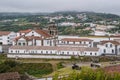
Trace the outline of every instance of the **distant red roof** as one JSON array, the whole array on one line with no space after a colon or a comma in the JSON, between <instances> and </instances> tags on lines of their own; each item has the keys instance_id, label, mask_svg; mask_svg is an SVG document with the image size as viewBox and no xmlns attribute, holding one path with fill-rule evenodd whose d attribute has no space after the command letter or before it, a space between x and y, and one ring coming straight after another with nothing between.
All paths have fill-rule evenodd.
<instances>
[{"instance_id":1,"label":"distant red roof","mask_svg":"<svg viewBox=\"0 0 120 80\"><path fill-rule=\"evenodd\" d=\"M40 30L36 30L34 31L40 34L46 38L49 37L50 37L52 36L45 31L43 30L38 29Z\"/></svg>"},{"instance_id":2,"label":"distant red roof","mask_svg":"<svg viewBox=\"0 0 120 80\"><path fill-rule=\"evenodd\" d=\"M42 38L41 37L33 36L22 36L15 38L15 41L20 40L18 39L23 38L27 40L28 41L35 39L36 40L41 40Z\"/></svg>"},{"instance_id":3,"label":"distant red roof","mask_svg":"<svg viewBox=\"0 0 120 80\"><path fill-rule=\"evenodd\" d=\"M100 49L98 48L93 48L79 47L72 47L60 46L61 47L57 46L12 46L8 49L18 49L31 50L52 50L65 51L98 51Z\"/></svg>"},{"instance_id":4,"label":"distant red roof","mask_svg":"<svg viewBox=\"0 0 120 80\"><path fill-rule=\"evenodd\" d=\"M20 33L28 33L32 31L32 29L26 29L28 30L22 30L18 32Z\"/></svg>"},{"instance_id":5,"label":"distant red roof","mask_svg":"<svg viewBox=\"0 0 120 80\"><path fill-rule=\"evenodd\" d=\"M108 73L113 73L117 72L120 73L120 65L116 65L112 66L109 66L102 69L104 70Z\"/></svg>"},{"instance_id":6,"label":"distant red roof","mask_svg":"<svg viewBox=\"0 0 120 80\"><path fill-rule=\"evenodd\" d=\"M7 35L11 33L10 31L0 31L0 36L3 35Z\"/></svg>"},{"instance_id":7,"label":"distant red roof","mask_svg":"<svg viewBox=\"0 0 120 80\"><path fill-rule=\"evenodd\" d=\"M90 41L88 42L94 41L90 39L86 39L76 38L65 38L63 39L62 40L62 41L66 41L75 42L86 41Z\"/></svg>"},{"instance_id":8,"label":"distant red roof","mask_svg":"<svg viewBox=\"0 0 120 80\"><path fill-rule=\"evenodd\" d=\"M102 45L109 42L116 45L120 45L120 43L116 41L108 40L104 41L101 41L100 44Z\"/></svg>"},{"instance_id":9,"label":"distant red roof","mask_svg":"<svg viewBox=\"0 0 120 80\"><path fill-rule=\"evenodd\" d=\"M4 73L0 74L0 80L18 80L19 79L20 80L20 76L18 72L10 72L8 73Z\"/></svg>"},{"instance_id":10,"label":"distant red roof","mask_svg":"<svg viewBox=\"0 0 120 80\"><path fill-rule=\"evenodd\" d=\"M35 29L34 31L43 36L44 36L45 38L50 37L52 36L44 30L39 29ZM29 30L22 30L18 32L20 33L25 33L26 34L32 31L32 29L27 29Z\"/></svg>"}]
</instances>

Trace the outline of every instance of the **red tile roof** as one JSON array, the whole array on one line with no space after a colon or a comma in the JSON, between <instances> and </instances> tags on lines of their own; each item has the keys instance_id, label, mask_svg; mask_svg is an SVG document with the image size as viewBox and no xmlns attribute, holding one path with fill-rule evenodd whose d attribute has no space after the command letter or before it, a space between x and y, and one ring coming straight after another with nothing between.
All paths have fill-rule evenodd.
<instances>
[{"instance_id":1,"label":"red tile roof","mask_svg":"<svg viewBox=\"0 0 120 80\"><path fill-rule=\"evenodd\" d=\"M103 45L107 43L111 43L116 45L120 45L120 43L116 41L108 40L104 40L106 41L101 41L100 44Z\"/></svg>"},{"instance_id":2,"label":"red tile roof","mask_svg":"<svg viewBox=\"0 0 120 80\"><path fill-rule=\"evenodd\" d=\"M90 42L94 40L88 39L76 38L65 38L63 39L62 40L62 41L66 41L75 42L85 41L89 41Z\"/></svg>"},{"instance_id":3,"label":"red tile roof","mask_svg":"<svg viewBox=\"0 0 120 80\"><path fill-rule=\"evenodd\" d=\"M0 80L15 80L20 79L20 76L18 72L11 72L7 73L1 73L0 76Z\"/></svg>"},{"instance_id":4,"label":"red tile roof","mask_svg":"<svg viewBox=\"0 0 120 80\"><path fill-rule=\"evenodd\" d=\"M0 36L3 35L7 35L11 33L10 31L0 31Z\"/></svg>"},{"instance_id":5,"label":"red tile roof","mask_svg":"<svg viewBox=\"0 0 120 80\"><path fill-rule=\"evenodd\" d=\"M40 30L36 30L34 31L40 34L46 38L49 37L50 37L52 36L45 31L43 30L38 29Z\"/></svg>"},{"instance_id":6,"label":"red tile roof","mask_svg":"<svg viewBox=\"0 0 120 80\"><path fill-rule=\"evenodd\" d=\"M51 37L51 35L45 31L40 29L34 29L34 31L43 36L46 38ZM27 29L29 30L22 30L18 32L20 33L25 33L26 34L32 31L32 29Z\"/></svg>"},{"instance_id":7,"label":"red tile roof","mask_svg":"<svg viewBox=\"0 0 120 80\"><path fill-rule=\"evenodd\" d=\"M35 39L36 40L42 40L42 38L41 37L33 36L22 36L15 38L15 41L20 40L18 39L23 38L27 40L28 41Z\"/></svg>"},{"instance_id":8,"label":"red tile roof","mask_svg":"<svg viewBox=\"0 0 120 80\"><path fill-rule=\"evenodd\" d=\"M28 33L32 31L32 29L26 29L28 30L22 30L18 32L20 33Z\"/></svg>"},{"instance_id":9,"label":"red tile roof","mask_svg":"<svg viewBox=\"0 0 120 80\"><path fill-rule=\"evenodd\" d=\"M25 50L52 50L65 51L98 51L100 49L96 48L92 48L80 47L71 47L59 46L61 47L55 46L12 46L8 49L18 49L22 50L20 49Z\"/></svg>"}]
</instances>

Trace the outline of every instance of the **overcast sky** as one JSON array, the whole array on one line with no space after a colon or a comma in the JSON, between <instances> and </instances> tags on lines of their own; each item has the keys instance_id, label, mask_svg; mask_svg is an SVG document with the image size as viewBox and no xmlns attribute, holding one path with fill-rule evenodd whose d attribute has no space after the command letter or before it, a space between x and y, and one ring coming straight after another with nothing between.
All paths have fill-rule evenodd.
<instances>
[{"instance_id":1,"label":"overcast sky","mask_svg":"<svg viewBox=\"0 0 120 80\"><path fill-rule=\"evenodd\" d=\"M0 0L0 12L47 12L62 11L90 11L106 13L110 13L119 14L120 16L120 0Z\"/></svg>"}]
</instances>

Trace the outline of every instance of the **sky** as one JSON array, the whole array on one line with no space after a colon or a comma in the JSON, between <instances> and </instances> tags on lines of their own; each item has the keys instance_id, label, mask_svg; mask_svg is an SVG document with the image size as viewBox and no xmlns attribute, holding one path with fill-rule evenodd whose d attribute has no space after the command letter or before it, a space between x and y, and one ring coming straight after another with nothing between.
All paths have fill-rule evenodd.
<instances>
[{"instance_id":1,"label":"sky","mask_svg":"<svg viewBox=\"0 0 120 80\"><path fill-rule=\"evenodd\" d=\"M49 12L64 11L91 11L95 12L110 13L116 14L120 15L120 0L0 0L0 12L34 12L32 13L39 12Z\"/></svg>"}]
</instances>

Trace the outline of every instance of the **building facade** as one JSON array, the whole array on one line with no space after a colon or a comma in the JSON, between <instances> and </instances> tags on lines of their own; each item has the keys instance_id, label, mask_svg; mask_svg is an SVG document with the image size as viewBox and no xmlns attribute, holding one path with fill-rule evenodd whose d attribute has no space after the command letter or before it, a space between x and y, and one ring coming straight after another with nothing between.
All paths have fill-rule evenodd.
<instances>
[{"instance_id":1,"label":"building facade","mask_svg":"<svg viewBox=\"0 0 120 80\"><path fill-rule=\"evenodd\" d=\"M120 55L120 43L116 41L110 40L106 41L101 41L99 45L97 46L100 50L100 53L104 55Z\"/></svg>"},{"instance_id":2,"label":"building facade","mask_svg":"<svg viewBox=\"0 0 120 80\"><path fill-rule=\"evenodd\" d=\"M4 31L0 31L0 44L5 45L12 45L12 43L16 36L16 33L14 32Z\"/></svg>"}]
</instances>

